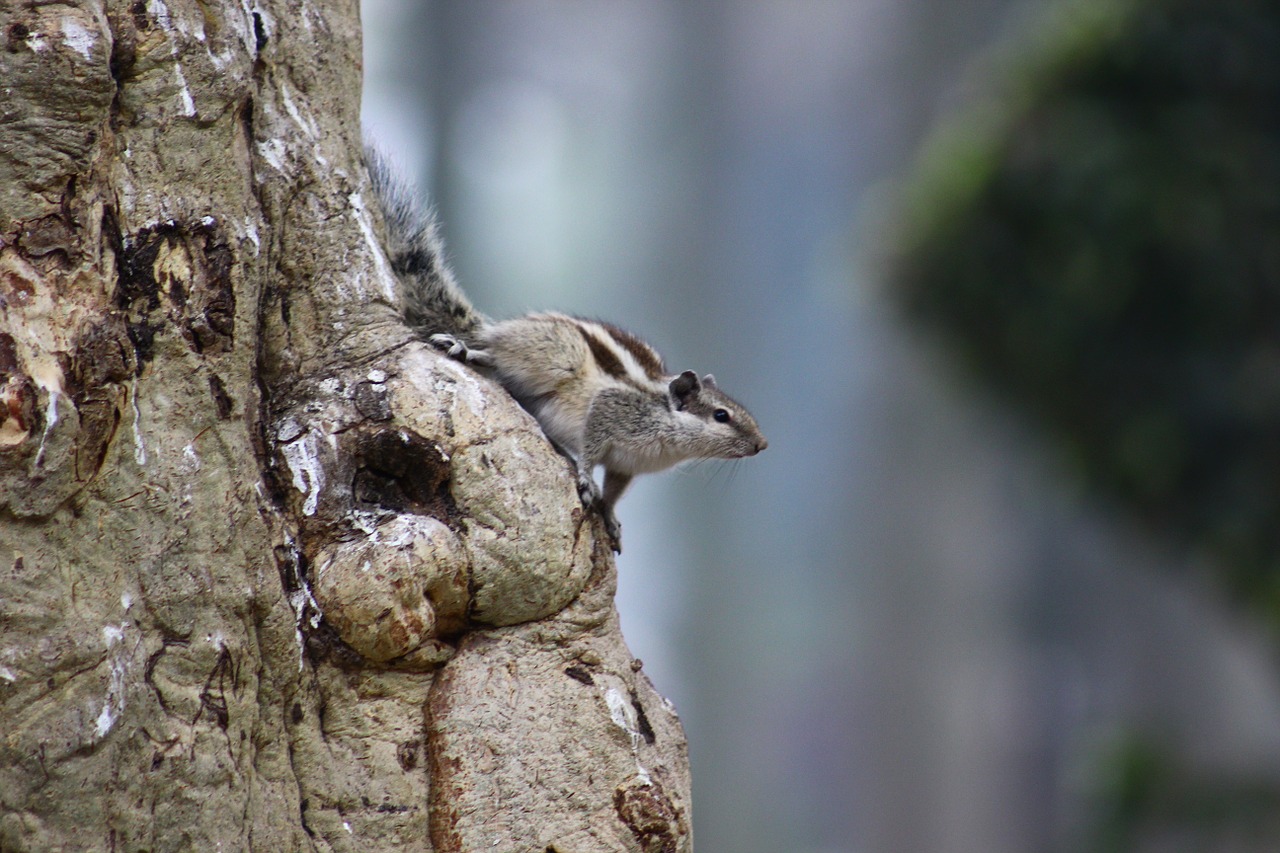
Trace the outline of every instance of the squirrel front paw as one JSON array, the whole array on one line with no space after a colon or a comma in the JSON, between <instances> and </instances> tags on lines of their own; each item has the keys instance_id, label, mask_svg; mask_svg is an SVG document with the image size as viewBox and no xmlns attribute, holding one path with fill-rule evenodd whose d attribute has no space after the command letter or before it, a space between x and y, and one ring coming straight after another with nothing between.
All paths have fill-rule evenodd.
<instances>
[{"instance_id":1,"label":"squirrel front paw","mask_svg":"<svg viewBox=\"0 0 1280 853\"><path fill-rule=\"evenodd\" d=\"M584 505L590 508L603 503L602 495L600 490L594 479L590 474L580 471L577 478L577 485L580 498Z\"/></svg>"},{"instance_id":2,"label":"squirrel front paw","mask_svg":"<svg viewBox=\"0 0 1280 853\"><path fill-rule=\"evenodd\" d=\"M621 554L621 528L611 506L604 500L601 492L594 479L588 474L580 473L578 479L578 489L581 501L587 509L597 511L603 520L612 550L616 553Z\"/></svg>"},{"instance_id":3,"label":"squirrel front paw","mask_svg":"<svg viewBox=\"0 0 1280 853\"><path fill-rule=\"evenodd\" d=\"M454 335L441 333L432 335L428 339L431 344L451 357L465 363L481 367L493 367L493 361L489 351L470 348Z\"/></svg>"},{"instance_id":4,"label":"squirrel front paw","mask_svg":"<svg viewBox=\"0 0 1280 853\"><path fill-rule=\"evenodd\" d=\"M464 361L468 360L469 351L466 345L454 336L449 334L435 334L430 336L429 340L431 344L451 357Z\"/></svg>"}]
</instances>

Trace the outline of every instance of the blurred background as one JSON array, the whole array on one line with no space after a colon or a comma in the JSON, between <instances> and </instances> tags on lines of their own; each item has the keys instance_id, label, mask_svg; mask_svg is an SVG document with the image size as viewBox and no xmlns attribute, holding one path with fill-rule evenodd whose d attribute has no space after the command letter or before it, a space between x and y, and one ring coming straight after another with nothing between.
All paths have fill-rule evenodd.
<instances>
[{"instance_id":1,"label":"blurred background","mask_svg":"<svg viewBox=\"0 0 1280 853\"><path fill-rule=\"evenodd\" d=\"M695 838L701 851L840 853L963 851L1260 851L1280 848L1280 15L1270 3L1241 0L1066 2L1043 0L614 0L610 3L365 0L365 131L439 209L454 268L479 307L496 316L549 308L611 319L652 341L675 369L707 370L754 411L771 444L761 457L640 479L619 508L625 534L618 604L628 644L684 719L694 764Z\"/></svg>"}]
</instances>

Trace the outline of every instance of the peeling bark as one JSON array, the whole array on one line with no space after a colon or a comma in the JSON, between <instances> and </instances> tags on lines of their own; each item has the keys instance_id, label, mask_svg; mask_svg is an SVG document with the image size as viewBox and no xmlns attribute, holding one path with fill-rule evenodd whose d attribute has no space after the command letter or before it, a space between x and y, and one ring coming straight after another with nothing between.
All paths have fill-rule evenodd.
<instances>
[{"instance_id":1,"label":"peeling bark","mask_svg":"<svg viewBox=\"0 0 1280 853\"><path fill-rule=\"evenodd\" d=\"M400 321L400 294L377 242L381 224L360 159L357 2L104 2L0 6L0 461L0 850L376 850L683 851L691 849L687 758L678 720L626 652L613 607L614 566L597 520L581 510L571 469L503 390L423 346Z\"/></svg>"}]
</instances>

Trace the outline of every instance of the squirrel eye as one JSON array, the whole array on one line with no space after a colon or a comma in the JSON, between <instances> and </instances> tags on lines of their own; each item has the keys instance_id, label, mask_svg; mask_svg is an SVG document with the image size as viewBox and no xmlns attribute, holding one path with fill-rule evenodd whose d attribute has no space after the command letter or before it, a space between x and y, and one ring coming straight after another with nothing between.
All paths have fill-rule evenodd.
<instances>
[{"instance_id":1,"label":"squirrel eye","mask_svg":"<svg viewBox=\"0 0 1280 853\"><path fill-rule=\"evenodd\" d=\"M721 423L728 423L731 419L731 414L726 409L718 408L713 413L714 420Z\"/></svg>"}]
</instances>

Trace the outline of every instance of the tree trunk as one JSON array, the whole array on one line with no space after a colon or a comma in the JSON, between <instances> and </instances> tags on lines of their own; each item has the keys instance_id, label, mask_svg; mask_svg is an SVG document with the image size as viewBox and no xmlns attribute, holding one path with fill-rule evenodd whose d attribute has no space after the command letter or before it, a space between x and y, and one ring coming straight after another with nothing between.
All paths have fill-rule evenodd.
<instances>
[{"instance_id":1,"label":"tree trunk","mask_svg":"<svg viewBox=\"0 0 1280 853\"><path fill-rule=\"evenodd\" d=\"M316 850L689 851L689 776L680 722L625 650L613 605L614 566L597 519L581 511L571 470L503 390L422 346L399 321L399 293L377 242L381 224L360 158L358 3L299 0L118 2L0 5L0 616L0 850Z\"/></svg>"}]
</instances>

